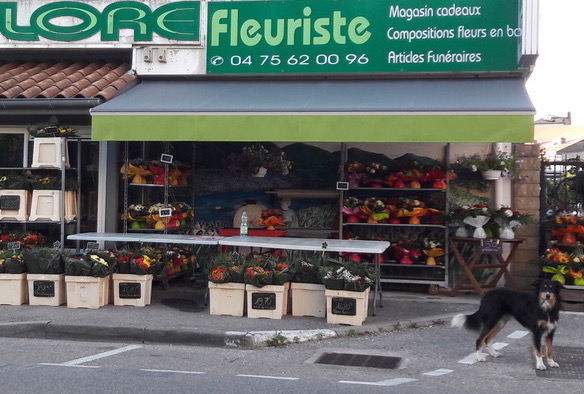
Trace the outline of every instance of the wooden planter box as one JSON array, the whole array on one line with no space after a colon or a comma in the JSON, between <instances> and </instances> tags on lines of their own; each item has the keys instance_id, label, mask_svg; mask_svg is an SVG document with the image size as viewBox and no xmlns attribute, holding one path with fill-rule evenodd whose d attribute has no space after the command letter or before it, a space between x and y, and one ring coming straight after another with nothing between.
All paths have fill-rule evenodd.
<instances>
[{"instance_id":1,"label":"wooden planter box","mask_svg":"<svg viewBox=\"0 0 584 394\"><path fill-rule=\"evenodd\" d=\"M0 190L0 220L11 220L26 221L29 217L29 213L31 197L31 193L26 190Z\"/></svg>"},{"instance_id":2,"label":"wooden planter box","mask_svg":"<svg viewBox=\"0 0 584 394\"><path fill-rule=\"evenodd\" d=\"M110 288L111 274L105 277L77 276L66 276L65 279L67 290L67 308L82 308L97 309L109 303L110 297Z\"/></svg>"},{"instance_id":3,"label":"wooden planter box","mask_svg":"<svg viewBox=\"0 0 584 394\"><path fill-rule=\"evenodd\" d=\"M29 303L30 305L43 306L58 306L66 303L66 297L65 274L27 274Z\"/></svg>"},{"instance_id":4,"label":"wooden planter box","mask_svg":"<svg viewBox=\"0 0 584 394\"><path fill-rule=\"evenodd\" d=\"M224 315L241 317L245 315L245 307L246 299L245 295L246 285L243 283L215 283L208 281L210 313L212 315Z\"/></svg>"},{"instance_id":5,"label":"wooden planter box","mask_svg":"<svg viewBox=\"0 0 584 394\"><path fill-rule=\"evenodd\" d=\"M25 304L28 300L26 272L21 274L0 274L0 304L5 305L20 305Z\"/></svg>"},{"instance_id":6,"label":"wooden planter box","mask_svg":"<svg viewBox=\"0 0 584 394\"><path fill-rule=\"evenodd\" d=\"M370 288L368 288L363 292L359 292L339 290L325 290L327 309L326 308L327 323L332 324L341 324L357 326L361 326L366 319L368 311Z\"/></svg>"},{"instance_id":7,"label":"wooden planter box","mask_svg":"<svg viewBox=\"0 0 584 394\"><path fill-rule=\"evenodd\" d=\"M283 285L268 285L260 288L252 285L246 284L247 302L247 316L250 318L259 318L280 319L288 313L288 294L290 283L288 282Z\"/></svg>"},{"instance_id":8,"label":"wooden planter box","mask_svg":"<svg viewBox=\"0 0 584 394\"><path fill-rule=\"evenodd\" d=\"M326 303L325 286L321 284L300 283L292 282L290 286L292 302L292 316L301 316L326 317Z\"/></svg>"},{"instance_id":9,"label":"wooden planter box","mask_svg":"<svg viewBox=\"0 0 584 394\"><path fill-rule=\"evenodd\" d=\"M112 277L113 283L113 301L114 305L125 306L138 306L142 307L150 304L151 302L152 285L153 275L146 275L124 274L114 273Z\"/></svg>"},{"instance_id":10,"label":"wooden planter box","mask_svg":"<svg viewBox=\"0 0 584 394\"><path fill-rule=\"evenodd\" d=\"M562 310L569 311L580 312L584 312L584 286L577 286L565 285L566 288L561 290L560 294L563 301Z\"/></svg>"}]
</instances>

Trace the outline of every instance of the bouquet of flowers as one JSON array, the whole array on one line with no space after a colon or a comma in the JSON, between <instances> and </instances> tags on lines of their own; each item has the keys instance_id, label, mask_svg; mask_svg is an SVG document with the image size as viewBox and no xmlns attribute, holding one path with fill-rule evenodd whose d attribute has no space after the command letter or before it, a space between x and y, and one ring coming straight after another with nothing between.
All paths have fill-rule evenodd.
<instances>
[{"instance_id":1,"label":"bouquet of flowers","mask_svg":"<svg viewBox=\"0 0 584 394\"><path fill-rule=\"evenodd\" d=\"M222 253L217 255L208 269L208 278L211 282L218 283L225 283L229 282L238 283L244 283L243 275L244 267L241 257L238 253Z\"/></svg>"},{"instance_id":2,"label":"bouquet of flowers","mask_svg":"<svg viewBox=\"0 0 584 394\"><path fill-rule=\"evenodd\" d=\"M456 162L452 164L452 167L455 171L458 170L473 172L477 172L491 170L499 171L515 178L519 177L521 171L520 164L521 163L518 159L506 152L500 152L498 153L491 153L483 155L478 154L468 155L462 155L457 158Z\"/></svg>"},{"instance_id":3,"label":"bouquet of flowers","mask_svg":"<svg viewBox=\"0 0 584 394\"><path fill-rule=\"evenodd\" d=\"M0 251L0 273L16 274L20 274L26 272L26 265L23 257L21 253L17 253L12 251L2 250L4 251Z\"/></svg>"},{"instance_id":4,"label":"bouquet of flowers","mask_svg":"<svg viewBox=\"0 0 584 394\"><path fill-rule=\"evenodd\" d=\"M278 209L267 209L261 212L261 217L257 219L257 224L260 226L265 227L269 230L273 230L277 227L285 227L284 219L284 215L282 211Z\"/></svg>"},{"instance_id":5,"label":"bouquet of flowers","mask_svg":"<svg viewBox=\"0 0 584 394\"><path fill-rule=\"evenodd\" d=\"M246 266L244 276L244 281L246 284L250 284L257 287L261 287L273 284L273 277L274 273L270 266L264 262L260 261L256 261Z\"/></svg>"},{"instance_id":6,"label":"bouquet of flowers","mask_svg":"<svg viewBox=\"0 0 584 394\"><path fill-rule=\"evenodd\" d=\"M168 250L164 258L167 262L164 268L167 275L172 275L181 272L188 271L195 260L195 256L187 253L181 250L173 249L175 250ZM158 251L159 259L162 260L162 253Z\"/></svg>"},{"instance_id":7,"label":"bouquet of flowers","mask_svg":"<svg viewBox=\"0 0 584 394\"><path fill-rule=\"evenodd\" d=\"M152 173L149 169L147 163L142 159L138 158L133 160L126 164L121 167L120 172L124 178L135 184L148 184L149 182L148 177L152 175Z\"/></svg>"},{"instance_id":8,"label":"bouquet of flowers","mask_svg":"<svg viewBox=\"0 0 584 394\"><path fill-rule=\"evenodd\" d=\"M305 283L322 284L322 279L319 274L320 269L320 265L318 262L306 261L308 260L303 258L299 258L294 260L291 264L291 268L294 273L292 281L300 283Z\"/></svg>"},{"instance_id":9,"label":"bouquet of flowers","mask_svg":"<svg viewBox=\"0 0 584 394\"><path fill-rule=\"evenodd\" d=\"M565 285L567 280L577 286L584 286L584 253L581 247L577 247L572 253L565 252L556 247L550 247L537 261L543 273L550 275L552 280L555 280Z\"/></svg>"},{"instance_id":10,"label":"bouquet of flowers","mask_svg":"<svg viewBox=\"0 0 584 394\"><path fill-rule=\"evenodd\" d=\"M65 274L69 276L82 276L105 277L113 273L117 263L117 259L113 253L109 251L91 251L81 255L77 255L65 256Z\"/></svg>"}]
</instances>

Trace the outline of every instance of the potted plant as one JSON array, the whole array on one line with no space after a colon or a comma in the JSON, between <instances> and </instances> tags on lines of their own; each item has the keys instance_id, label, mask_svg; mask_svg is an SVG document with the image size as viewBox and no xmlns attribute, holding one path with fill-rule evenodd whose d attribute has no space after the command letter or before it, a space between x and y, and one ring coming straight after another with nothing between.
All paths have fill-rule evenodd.
<instances>
[{"instance_id":1,"label":"potted plant","mask_svg":"<svg viewBox=\"0 0 584 394\"><path fill-rule=\"evenodd\" d=\"M145 248L137 251L120 251L116 253L117 261L116 272L112 273L114 305L145 306L151 304L151 296L152 282L154 275L158 275L163 271L165 264L161 258L160 254L154 253L149 249Z\"/></svg>"},{"instance_id":2,"label":"potted plant","mask_svg":"<svg viewBox=\"0 0 584 394\"><path fill-rule=\"evenodd\" d=\"M73 255L65 257L65 280L67 292L67 308L84 308L97 309L110 303L110 283L111 275L115 269L117 262L116 256L112 252L106 251L89 251L82 255Z\"/></svg>"},{"instance_id":3,"label":"potted plant","mask_svg":"<svg viewBox=\"0 0 584 394\"><path fill-rule=\"evenodd\" d=\"M0 304L11 305L20 305L26 303L28 299L26 272L26 267L21 250L2 250L0 253Z\"/></svg>"},{"instance_id":4,"label":"potted plant","mask_svg":"<svg viewBox=\"0 0 584 394\"><path fill-rule=\"evenodd\" d=\"M246 284L247 304L248 308L247 312L247 316L251 318L263 318L280 319L288 313L288 293L291 279L293 274L285 260L272 255L255 255L250 258L245 268L244 279Z\"/></svg>"}]
</instances>

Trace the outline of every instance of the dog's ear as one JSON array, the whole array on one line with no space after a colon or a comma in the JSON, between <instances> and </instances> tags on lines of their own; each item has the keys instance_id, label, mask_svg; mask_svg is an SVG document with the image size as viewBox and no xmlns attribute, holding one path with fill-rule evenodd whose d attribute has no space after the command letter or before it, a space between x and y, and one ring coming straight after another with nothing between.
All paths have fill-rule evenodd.
<instances>
[{"instance_id":1,"label":"dog's ear","mask_svg":"<svg viewBox=\"0 0 584 394\"><path fill-rule=\"evenodd\" d=\"M556 286L556 290L558 290L558 293L560 289L565 289L565 286L561 283L558 281L554 281L554 282Z\"/></svg>"},{"instance_id":2,"label":"dog's ear","mask_svg":"<svg viewBox=\"0 0 584 394\"><path fill-rule=\"evenodd\" d=\"M535 281L530 285L535 288L539 288L540 284L541 284L542 280L543 279L539 278L535 280Z\"/></svg>"}]
</instances>

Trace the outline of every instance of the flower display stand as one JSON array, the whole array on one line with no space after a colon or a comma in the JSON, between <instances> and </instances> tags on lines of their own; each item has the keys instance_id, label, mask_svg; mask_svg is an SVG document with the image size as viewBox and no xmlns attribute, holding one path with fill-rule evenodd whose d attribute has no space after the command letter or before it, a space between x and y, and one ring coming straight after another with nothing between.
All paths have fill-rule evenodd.
<instances>
[{"instance_id":1,"label":"flower display stand","mask_svg":"<svg viewBox=\"0 0 584 394\"><path fill-rule=\"evenodd\" d=\"M290 283L288 282L282 285L268 285L260 288L246 283L247 303L247 316L250 318L259 318L280 319L288 313L288 294Z\"/></svg>"},{"instance_id":2,"label":"flower display stand","mask_svg":"<svg viewBox=\"0 0 584 394\"><path fill-rule=\"evenodd\" d=\"M143 307L151 303L152 286L153 274L146 275L124 274L115 273L112 275L113 285L113 291L114 305L127 306L138 306Z\"/></svg>"},{"instance_id":3,"label":"flower display stand","mask_svg":"<svg viewBox=\"0 0 584 394\"><path fill-rule=\"evenodd\" d=\"M0 304L5 305L18 305L25 304L28 300L26 272L21 274L0 274Z\"/></svg>"},{"instance_id":4,"label":"flower display stand","mask_svg":"<svg viewBox=\"0 0 584 394\"><path fill-rule=\"evenodd\" d=\"M65 274L27 274L29 302L30 305L45 306L58 306L66 303L66 297Z\"/></svg>"},{"instance_id":5,"label":"flower display stand","mask_svg":"<svg viewBox=\"0 0 584 394\"><path fill-rule=\"evenodd\" d=\"M61 167L61 144L65 143L65 151L64 156L65 166L69 168L69 163L67 143L60 137L46 138L35 138L33 148L33 159L31 167L37 168L40 167Z\"/></svg>"},{"instance_id":6,"label":"flower display stand","mask_svg":"<svg viewBox=\"0 0 584 394\"><path fill-rule=\"evenodd\" d=\"M326 300L327 323L332 324L341 324L357 326L361 326L366 319L368 311L368 307L370 288L362 292L338 290L325 290Z\"/></svg>"},{"instance_id":7,"label":"flower display stand","mask_svg":"<svg viewBox=\"0 0 584 394\"><path fill-rule=\"evenodd\" d=\"M15 220L24 221L28 220L30 203L31 200L29 191L25 190L0 190L0 220Z\"/></svg>"},{"instance_id":8,"label":"flower display stand","mask_svg":"<svg viewBox=\"0 0 584 394\"><path fill-rule=\"evenodd\" d=\"M246 299L245 295L246 285L243 283L216 283L209 281L208 283L210 300L209 301L211 315L224 315L241 317L245 315L245 307Z\"/></svg>"},{"instance_id":9,"label":"flower display stand","mask_svg":"<svg viewBox=\"0 0 584 394\"><path fill-rule=\"evenodd\" d=\"M67 291L67 308L82 308L97 309L109 303L110 295L110 289L111 275L104 277L78 276L66 276L65 279Z\"/></svg>"},{"instance_id":10,"label":"flower display stand","mask_svg":"<svg viewBox=\"0 0 584 394\"><path fill-rule=\"evenodd\" d=\"M302 316L325 317L326 313L326 305L325 286L322 284L300 283L292 282L290 286L292 302L292 316Z\"/></svg>"},{"instance_id":11,"label":"flower display stand","mask_svg":"<svg viewBox=\"0 0 584 394\"><path fill-rule=\"evenodd\" d=\"M30 212L30 221L40 221L44 220L53 221L59 221L61 217L61 201L62 191L58 190L33 190L31 207ZM76 192L72 191L65 191L65 220L69 221L74 220L77 215L76 202Z\"/></svg>"}]
</instances>

